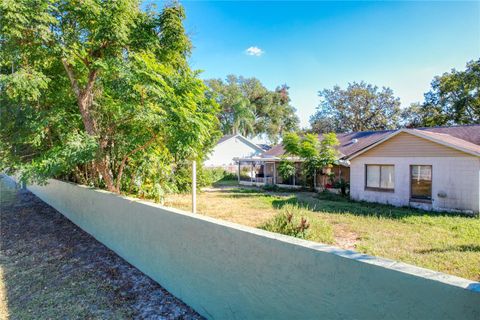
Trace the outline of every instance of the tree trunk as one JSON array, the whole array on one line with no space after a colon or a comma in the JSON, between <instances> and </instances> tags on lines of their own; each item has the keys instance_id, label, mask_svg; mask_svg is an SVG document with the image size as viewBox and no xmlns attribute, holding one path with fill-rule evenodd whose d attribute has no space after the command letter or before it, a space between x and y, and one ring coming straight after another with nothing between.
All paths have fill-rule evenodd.
<instances>
[{"instance_id":1,"label":"tree trunk","mask_svg":"<svg viewBox=\"0 0 480 320\"><path fill-rule=\"evenodd\" d=\"M91 113L91 108L93 104L93 91L96 78L98 74L98 70L96 69L90 70L87 83L84 88L80 88L80 87L74 73L73 67L63 58L62 62L69 78L73 90L77 99L77 102L84 126L88 135L96 137L99 141L99 151L93 165L94 168L102 178L104 180L108 190L112 192L119 193L119 190L115 186L114 180L109 168L109 165L105 153L105 149L107 142L100 137L98 137L98 130L96 122Z\"/></svg>"}]
</instances>

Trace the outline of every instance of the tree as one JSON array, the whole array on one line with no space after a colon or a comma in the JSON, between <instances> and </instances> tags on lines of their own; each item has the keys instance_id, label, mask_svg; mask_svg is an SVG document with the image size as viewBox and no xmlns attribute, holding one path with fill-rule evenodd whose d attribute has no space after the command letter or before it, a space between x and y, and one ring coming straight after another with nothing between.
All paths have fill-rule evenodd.
<instances>
[{"instance_id":1,"label":"tree","mask_svg":"<svg viewBox=\"0 0 480 320\"><path fill-rule=\"evenodd\" d=\"M393 129L398 127L401 113L400 104L400 100L393 95L393 91L389 88L384 87L380 90L378 87L362 82L352 82L345 90L336 85L333 89L325 89L319 92L321 102L317 109L317 111L310 119L310 123L313 129L320 133L332 131L335 132L344 132Z\"/></svg>"},{"instance_id":2,"label":"tree","mask_svg":"<svg viewBox=\"0 0 480 320\"><path fill-rule=\"evenodd\" d=\"M319 155L318 154L320 165L323 167L328 167L334 164L338 159L338 151L334 148L339 145L339 141L335 133L329 132L331 133L326 133L322 135L323 137L320 142Z\"/></svg>"},{"instance_id":3,"label":"tree","mask_svg":"<svg viewBox=\"0 0 480 320\"><path fill-rule=\"evenodd\" d=\"M319 141L317 135L313 134L306 134L300 137L295 133L290 133L284 136L284 139L282 143L287 155L296 156L304 160L302 163L302 169L307 181L315 179L315 172L324 168L332 166L338 159L338 153L335 147L340 144L335 133L325 133Z\"/></svg>"},{"instance_id":4,"label":"tree","mask_svg":"<svg viewBox=\"0 0 480 320\"><path fill-rule=\"evenodd\" d=\"M207 88L198 77L198 72L190 70L187 60L192 47L183 27L184 9L176 3L167 6L159 13L151 9L143 11L138 0L106 1L63 1L57 0L15 1L5 0L0 5L1 46L0 61L1 74L0 81L1 124L0 133L0 168L20 173L23 180L40 180L60 176L76 181L104 187L113 192L142 190L148 193L165 187L173 179L171 173L183 167L185 159L200 159L211 146L218 135L215 102L206 96Z\"/></svg>"},{"instance_id":5,"label":"tree","mask_svg":"<svg viewBox=\"0 0 480 320\"><path fill-rule=\"evenodd\" d=\"M234 75L228 75L225 81L217 78L205 81L212 91L212 95L221 107L221 112L218 116L223 134L231 134L240 133L247 136L253 136L264 134L273 142L278 141L279 137L285 133L297 129L299 120L295 114L295 110L290 104L288 89L286 85L281 86L272 91L265 88L259 80L255 78L250 78L238 77Z\"/></svg>"},{"instance_id":6,"label":"tree","mask_svg":"<svg viewBox=\"0 0 480 320\"><path fill-rule=\"evenodd\" d=\"M423 104L410 107L408 111L411 117L406 119L406 125L413 127L422 126L456 125L469 124L480 124L480 59L468 62L464 71L458 71L454 69L449 73L445 73L441 76L435 77L431 84L431 90L425 94L425 100Z\"/></svg>"}]
</instances>

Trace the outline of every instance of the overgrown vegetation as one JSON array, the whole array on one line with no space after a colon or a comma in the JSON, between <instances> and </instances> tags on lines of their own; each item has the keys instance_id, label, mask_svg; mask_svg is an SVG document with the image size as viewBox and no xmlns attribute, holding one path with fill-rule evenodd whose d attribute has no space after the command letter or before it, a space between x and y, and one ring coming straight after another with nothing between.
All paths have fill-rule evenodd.
<instances>
[{"instance_id":1,"label":"overgrown vegetation","mask_svg":"<svg viewBox=\"0 0 480 320\"><path fill-rule=\"evenodd\" d=\"M422 103L415 103L405 110L403 115L405 124L410 127L433 126L476 124L480 124L480 59L468 62L465 70L452 70L440 76L436 76L431 83L431 90L425 94L425 101Z\"/></svg>"},{"instance_id":2,"label":"overgrown vegetation","mask_svg":"<svg viewBox=\"0 0 480 320\"><path fill-rule=\"evenodd\" d=\"M290 133L286 134L282 143L286 152L286 156L294 156L302 159L302 170L308 185L313 188L316 172L321 173L323 168L330 168L338 159L338 151L334 148L340 144L335 133L331 132L322 134L322 138L319 140L316 134L306 134L301 137L295 133ZM279 171L283 178L282 165L280 162ZM284 161L288 164L289 159Z\"/></svg>"},{"instance_id":3,"label":"overgrown vegetation","mask_svg":"<svg viewBox=\"0 0 480 320\"><path fill-rule=\"evenodd\" d=\"M201 162L220 134L217 114L219 109L197 72L189 68L188 61L192 46L183 26L185 15L184 8L174 1L159 11L152 9L143 10L139 0L108 1L69 1L45 0L33 1L0 1L1 48L0 53L0 169L19 174L22 180L39 181L54 177L103 188L117 193L124 192L150 198L162 198L165 193L183 191L190 185L190 167L193 160Z\"/></svg>"},{"instance_id":4,"label":"overgrown vegetation","mask_svg":"<svg viewBox=\"0 0 480 320\"><path fill-rule=\"evenodd\" d=\"M223 182L232 181L236 183L238 182L238 178L237 178L236 174L229 172L222 168L202 168L198 175L197 180L199 186L211 186Z\"/></svg>"},{"instance_id":5,"label":"overgrown vegetation","mask_svg":"<svg viewBox=\"0 0 480 320\"><path fill-rule=\"evenodd\" d=\"M284 207L282 212L278 214L272 219L259 228L269 231L282 234L300 238L305 238L307 232L310 226L306 218L301 215L301 209L296 206L290 205Z\"/></svg>"},{"instance_id":6,"label":"overgrown vegetation","mask_svg":"<svg viewBox=\"0 0 480 320\"><path fill-rule=\"evenodd\" d=\"M295 109L290 105L289 88L285 85L279 86L274 91L268 90L257 78L246 78L233 75L228 75L225 81L221 79L212 79L205 81L214 93L214 97L220 106L221 110L218 116L221 125L221 129L224 134L240 134L247 136L265 135L275 144L284 133L296 130L298 127L299 120L295 113Z\"/></svg>"}]
</instances>

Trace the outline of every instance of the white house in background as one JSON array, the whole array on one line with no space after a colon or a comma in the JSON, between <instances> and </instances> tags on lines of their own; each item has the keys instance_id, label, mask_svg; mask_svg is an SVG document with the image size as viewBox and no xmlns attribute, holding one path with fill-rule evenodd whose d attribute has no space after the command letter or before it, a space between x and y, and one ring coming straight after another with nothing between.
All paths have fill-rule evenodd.
<instances>
[{"instance_id":1,"label":"white house in background","mask_svg":"<svg viewBox=\"0 0 480 320\"><path fill-rule=\"evenodd\" d=\"M232 135L226 135L222 137L214 148L209 157L204 163L204 166L209 167L229 167L235 164L234 158L241 158L261 155L265 150L248 139L239 134L234 134Z\"/></svg>"}]
</instances>

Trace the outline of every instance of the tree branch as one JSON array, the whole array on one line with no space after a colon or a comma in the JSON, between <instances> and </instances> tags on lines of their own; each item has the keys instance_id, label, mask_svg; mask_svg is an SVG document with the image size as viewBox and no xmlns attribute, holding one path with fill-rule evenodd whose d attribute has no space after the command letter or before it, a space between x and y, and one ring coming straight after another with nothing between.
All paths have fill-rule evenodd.
<instances>
[{"instance_id":1,"label":"tree branch","mask_svg":"<svg viewBox=\"0 0 480 320\"><path fill-rule=\"evenodd\" d=\"M80 88L73 71L71 64L68 63L66 59L61 59L62 63L66 71L70 81L75 94L76 94L77 100L79 97L81 92Z\"/></svg>"},{"instance_id":2,"label":"tree branch","mask_svg":"<svg viewBox=\"0 0 480 320\"><path fill-rule=\"evenodd\" d=\"M116 185L117 192L120 192L120 188L121 180L125 166L130 157L134 154L146 148L150 145L156 140L157 136L157 135L154 134L147 142L142 145L137 147L129 152L122 160L118 170Z\"/></svg>"}]
</instances>

